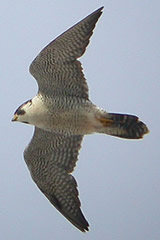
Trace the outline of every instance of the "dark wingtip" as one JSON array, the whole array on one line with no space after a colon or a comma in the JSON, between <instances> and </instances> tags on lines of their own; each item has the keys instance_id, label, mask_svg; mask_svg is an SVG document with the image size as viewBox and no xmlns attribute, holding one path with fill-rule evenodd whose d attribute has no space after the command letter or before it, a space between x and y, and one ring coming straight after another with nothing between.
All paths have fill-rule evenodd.
<instances>
[{"instance_id":1,"label":"dark wingtip","mask_svg":"<svg viewBox=\"0 0 160 240\"><path fill-rule=\"evenodd\" d=\"M79 213L77 214L77 218L73 221L70 219L69 219L74 226L75 226L81 231L85 233L85 232L89 231L89 224L85 218L81 210L82 209L79 209Z\"/></svg>"},{"instance_id":2,"label":"dark wingtip","mask_svg":"<svg viewBox=\"0 0 160 240\"><path fill-rule=\"evenodd\" d=\"M89 17L91 15L95 15L97 12L99 15L99 16L104 12L102 11L104 7L105 6L103 6L99 8L90 14Z\"/></svg>"},{"instance_id":3,"label":"dark wingtip","mask_svg":"<svg viewBox=\"0 0 160 240\"><path fill-rule=\"evenodd\" d=\"M101 7L94 11L97 12L95 11L99 12L97 11L102 11L104 8L104 6Z\"/></svg>"},{"instance_id":4,"label":"dark wingtip","mask_svg":"<svg viewBox=\"0 0 160 240\"><path fill-rule=\"evenodd\" d=\"M79 229L84 233L87 233L89 230L89 226L87 226L83 229Z\"/></svg>"}]
</instances>

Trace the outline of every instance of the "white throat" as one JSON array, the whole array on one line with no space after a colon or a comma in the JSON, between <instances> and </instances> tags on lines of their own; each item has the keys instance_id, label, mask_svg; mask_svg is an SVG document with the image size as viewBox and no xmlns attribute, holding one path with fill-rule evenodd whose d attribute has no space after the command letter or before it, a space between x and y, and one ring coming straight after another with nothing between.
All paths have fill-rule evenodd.
<instances>
[{"instance_id":1,"label":"white throat","mask_svg":"<svg viewBox=\"0 0 160 240\"><path fill-rule=\"evenodd\" d=\"M32 125L36 126L43 129L44 127L44 122L46 118L47 114L47 108L46 108L42 99L41 95L37 95L32 99L32 103L31 106L25 106L27 107L23 109L26 111L26 112L24 116L26 122L27 122Z\"/></svg>"}]
</instances>

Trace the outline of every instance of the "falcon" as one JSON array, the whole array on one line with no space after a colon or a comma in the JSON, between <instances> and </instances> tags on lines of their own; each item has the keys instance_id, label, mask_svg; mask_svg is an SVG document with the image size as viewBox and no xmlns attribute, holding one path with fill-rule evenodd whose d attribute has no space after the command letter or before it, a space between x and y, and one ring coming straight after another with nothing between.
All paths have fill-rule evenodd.
<instances>
[{"instance_id":1,"label":"falcon","mask_svg":"<svg viewBox=\"0 0 160 240\"><path fill-rule=\"evenodd\" d=\"M96 24L102 13L103 6L92 13L62 34L46 46L33 61L30 66L30 72L37 82L39 87L37 95L30 100L21 105L15 112L12 121L17 121L35 126L34 134L29 144L24 152L24 159L30 171L32 178L42 192L55 207L62 214L76 227L80 230L84 232L88 230L89 225L82 212L81 208L81 204L78 196L77 183L75 179L71 174L75 167L83 136L87 134L98 133L106 134L122 138L133 139L138 139L142 138L144 134L148 133L148 128L137 116L125 114L109 113L101 109L89 100L87 83L83 73L81 63L77 59L83 55L89 42Z\"/></svg>"}]
</instances>

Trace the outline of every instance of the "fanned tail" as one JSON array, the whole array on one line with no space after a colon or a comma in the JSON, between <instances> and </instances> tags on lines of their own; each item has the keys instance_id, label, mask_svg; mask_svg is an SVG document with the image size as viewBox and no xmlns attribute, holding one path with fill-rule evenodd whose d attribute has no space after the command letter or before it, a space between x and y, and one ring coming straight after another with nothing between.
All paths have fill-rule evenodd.
<instances>
[{"instance_id":1,"label":"fanned tail","mask_svg":"<svg viewBox=\"0 0 160 240\"><path fill-rule=\"evenodd\" d=\"M133 139L139 139L143 137L143 135L148 133L149 131L147 127L143 122L139 120L137 116L125 114L108 113L107 115L100 118L99 121L101 122L103 126L103 130L99 132L101 132L114 136L122 138Z\"/></svg>"}]
</instances>

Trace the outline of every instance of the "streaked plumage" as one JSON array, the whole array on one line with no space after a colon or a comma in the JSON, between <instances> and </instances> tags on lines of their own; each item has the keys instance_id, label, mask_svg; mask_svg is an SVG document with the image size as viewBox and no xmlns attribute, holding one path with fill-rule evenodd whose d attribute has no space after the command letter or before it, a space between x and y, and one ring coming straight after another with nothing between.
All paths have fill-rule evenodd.
<instances>
[{"instance_id":1,"label":"streaked plumage","mask_svg":"<svg viewBox=\"0 0 160 240\"><path fill-rule=\"evenodd\" d=\"M137 139L142 138L143 135L148 132L146 125L135 116L124 114L120 114L108 113L95 105L89 100L88 91L88 87L82 69L81 64L77 59L84 53L96 23L102 12L103 7L97 10L61 35L44 48L31 64L30 69L30 73L34 76L38 83L39 89L38 94L32 99L23 104L16 110L13 120L31 124L35 126L35 130L33 138L24 152L24 157L33 179L39 188L56 208L73 224L82 231L88 230L89 225L84 216L80 208L80 202L78 196L77 184L75 179L70 173L74 170L82 140L84 135L96 132L103 133L124 138Z\"/></svg>"}]
</instances>

